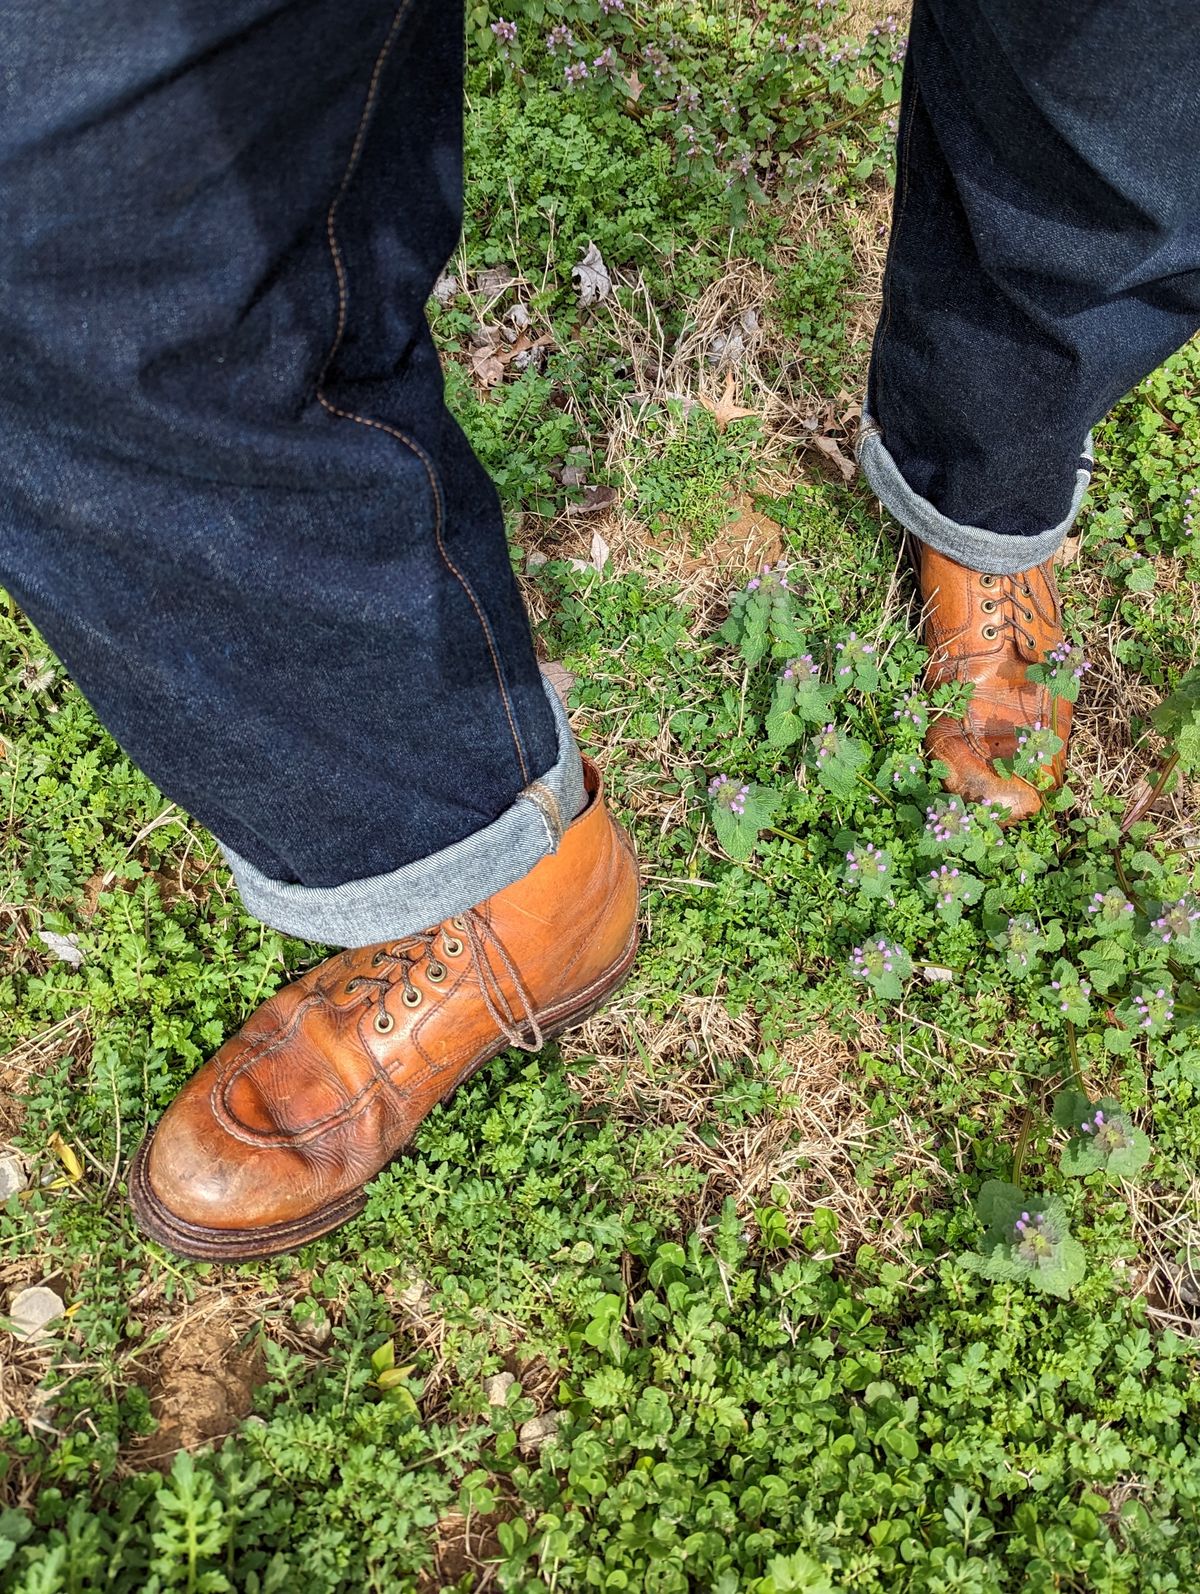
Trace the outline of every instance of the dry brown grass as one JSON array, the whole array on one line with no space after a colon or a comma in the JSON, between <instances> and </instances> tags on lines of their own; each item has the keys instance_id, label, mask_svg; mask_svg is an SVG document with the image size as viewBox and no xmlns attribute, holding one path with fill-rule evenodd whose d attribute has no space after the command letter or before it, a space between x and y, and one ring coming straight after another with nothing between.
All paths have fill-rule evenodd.
<instances>
[{"instance_id":1,"label":"dry brown grass","mask_svg":"<svg viewBox=\"0 0 1200 1594\"><path fill-rule=\"evenodd\" d=\"M1182 1188L1132 1182L1124 1183L1121 1191L1130 1211L1134 1237L1140 1253L1137 1262L1126 1270L1130 1286L1145 1298L1149 1318L1160 1328L1169 1329L1191 1340L1200 1341L1200 1176L1195 1176Z\"/></svg>"},{"instance_id":2,"label":"dry brown grass","mask_svg":"<svg viewBox=\"0 0 1200 1594\"><path fill-rule=\"evenodd\" d=\"M891 1043L872 1019L862 1017L857 1044L822 1023L794 1027L778 1045L780 1104L740 1122L722 1121L714 1101L728 1085L720 1067L759 1057L763 1045L752 1015L730 1016L719 996L682 995L668 1017L652 1020L631 993L564 1042L566 1056L590 1066L574 1080L585 1107L601 1108L609 1119L638 1130L654 1124L678 1132L668 1166L685 1165L700 1175L692 1195L680 1205L680 1229L705 1228L729 1196L745 1219L784 1191L793 1236L819 1206L837 1214L841 1256L852 1257L860 1245L869 1243L887 1257L903 1262L912 1245L905 1226L916 1209L912 1188L941 1189L948 1179L928 1144L901 1116L888 1127L895 1140L887 1179L859 1180L857 1169L879 1136L864 1099L860 1053L891 1052ZM704 1132L716 1120L720 1133Z\"/></svg>"}]
</instances>

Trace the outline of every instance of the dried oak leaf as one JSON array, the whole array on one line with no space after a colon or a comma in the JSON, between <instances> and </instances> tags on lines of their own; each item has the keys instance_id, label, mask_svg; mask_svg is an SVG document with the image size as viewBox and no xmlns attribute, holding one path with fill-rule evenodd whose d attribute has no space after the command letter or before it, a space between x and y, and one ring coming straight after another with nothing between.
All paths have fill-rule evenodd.
<instances>
[{"instance_id":1,"label":"dried oak leaf","mask_svg":"<svg viewBox=\"0 0 1200 1594\"><path fill-rule=\"evenodd\" d=\"M713 399L703 394L698 394L698 402L712 414L718 431L723 432L735 420L757 416L759 412L738 406L734 400L735 378L731 370L727 375L724 392L719 399Z\"/></svg>"},{"instance_id":2,"label":"dried oak leaf","mask_svg":"<svg viewBox=\"0 0 1200 1594\"><path fill-rule=\"evenodd\" d=\"M854 479L857 468L853 460L849 459L841 450L836 440L824 434L816 433L811 438L812 444L816 449L835 463L842 475L844 481L848 482Z\"/></svg>"},{"instance_id":3,"label":"dried oak leaf","mask_svg":"<svg viewBox=\"0 0 1200 1594\"><path fill-rule=\"evenodd\" d=\"M572 270L572 280L578 294L580 307L587 307L606 298L612 290L611 276L600 252L594 242L590 243L580 262Z\"/></svg>"},{"instance_id":4,"label":"dried oak leaf","mask_svg":"<svg viewBox=\"0 0 1200 1594\"><path fill-rule=\"evenodd\" d=\"M566 514L575 516L592 514L610 507L618 498L618 491L610 486L595 485L584 488L580 501L566 504Z\"/></svg>"}]
</instances>

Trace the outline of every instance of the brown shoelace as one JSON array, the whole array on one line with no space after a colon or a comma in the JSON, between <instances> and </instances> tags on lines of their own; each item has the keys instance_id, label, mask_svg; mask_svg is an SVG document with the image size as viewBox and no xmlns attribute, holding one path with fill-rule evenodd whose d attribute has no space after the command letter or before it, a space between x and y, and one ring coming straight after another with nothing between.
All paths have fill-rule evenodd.
<instances>
[{"instance_id":1,"label":"brown shoelace","mask_svg":"<svg viewBox=\"0 0 1200 1594\"><path fill-rule=\"evenodd\" d=\"M348 995L363 986L374 988L376 1005L374 1026L378 1034L389 1034L396 1024L386 1007L386 997L398 982L403 986L401 1000L404 1006L414 1010L424 1001L424 994L413 980L413 970L423 957L426 961L426 978L435 985L443 983L449 971L445 958L454 960L466 951L470 956L487 1013L511 1045L534 1053L545 1043L531 998L509 954L484 917L473 909L449 921L447 926L441 925L383 947L372 957L372 966L387 970L380 975L362 974L353 976L344 986ZM521 1011L514 1012L487 954L491 947L513 985ZM440 956L436 944L441 941Z\"/></svg>"},{"instance_id":2,"label":"brown shoelace","mask_svg":"<svg viewBox=\"0 0 1200 1594\"><path fill-rule=\"evenodd\" d=\"M981 607L984 613L997 616L982 627L982 635L987 642L995 640L1006 630L1015 644L1023 641L1031 649L1036 648L1036 637L1026 627L1034 622L1034 612L1030 605L1034 597L1025 572L1010 575L980 574L980 585L995 595L982 600Z\"/></svg>"}]
</instances>

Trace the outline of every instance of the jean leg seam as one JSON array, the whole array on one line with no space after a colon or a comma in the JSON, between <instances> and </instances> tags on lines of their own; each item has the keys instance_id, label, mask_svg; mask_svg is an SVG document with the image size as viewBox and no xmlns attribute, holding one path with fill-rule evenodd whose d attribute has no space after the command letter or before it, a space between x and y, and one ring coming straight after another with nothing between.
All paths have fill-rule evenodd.
<instances>
[{"instance_id":1,"label":"jean leg seam","mask_svg":"<svg viewBox=\"0 0 1200 1594\"><path fill-rule=\"evenodd\" d=\"M360 161L370 119L377 103L381 78L413 0L401 0L374 64L356 134L343 176L330 204L326 219L326 232L338 293L337 318L333 340L317 377L314 396L329 416L344 419L388 435L410 450L424 467L433 501L435 542L443 563L461 587L475 611L489 653L510 730L523 783L529 783L530 774L511 699L503 675L492 628L470 583L451 557L443 539L445 521L444 496L435 467L427 452L415 439L391 424L338 407L328 396L324 385L344 340L348 316L348 275L337 231L337 214Z\"/></svg>"}]
</instances>

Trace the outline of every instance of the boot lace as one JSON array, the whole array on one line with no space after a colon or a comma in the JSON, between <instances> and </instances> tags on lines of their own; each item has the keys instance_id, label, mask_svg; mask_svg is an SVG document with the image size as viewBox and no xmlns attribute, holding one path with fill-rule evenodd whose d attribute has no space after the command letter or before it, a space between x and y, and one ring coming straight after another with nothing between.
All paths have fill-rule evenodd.
<instances>
[{"instance_id":1,"label":"boot lace","mask_svg":"<svg viewBox=\"0 0 1200 1594\"><path fill-rule=\"evenodd\" d=\"M980 585L989 591L981 603L982 611L991 617L981 630L985 640L992 641L1006 632L1012 642L1019 645L1023 641L1030 650L1036 649L1036 637L1029 628L1034 620L1033 595L1028 578L1028 571L1009 575L983 573L980 577Z\"/></svg>"},{"instance_id":2,"label":"boot lace","mask_svg":"<svg viewBox=\"0 0 1200 1594\"><path fill-rule=\"evenodd\" d=\"M388 1034L396 1023L385 1002L397 984L401 985L401 1003L413 1010L423 1003L424 993L413 980L414 969L425 959L425 977L436 986L444 981L449 971L443 958L455 958L468 953L486 1011L511 1046L532 1052L540 1050L545 1040L529 993L510 955L484 916L473 908L441 925L379 948L371 959L371 967L383 971L378 974L355 974L345 985L347 994L364 987L372 989L375 1008L374 1027L379 1034ZM516 999L515 1010L492 963L493 956L507 975Z\"/></svg>"}]
</instances>

